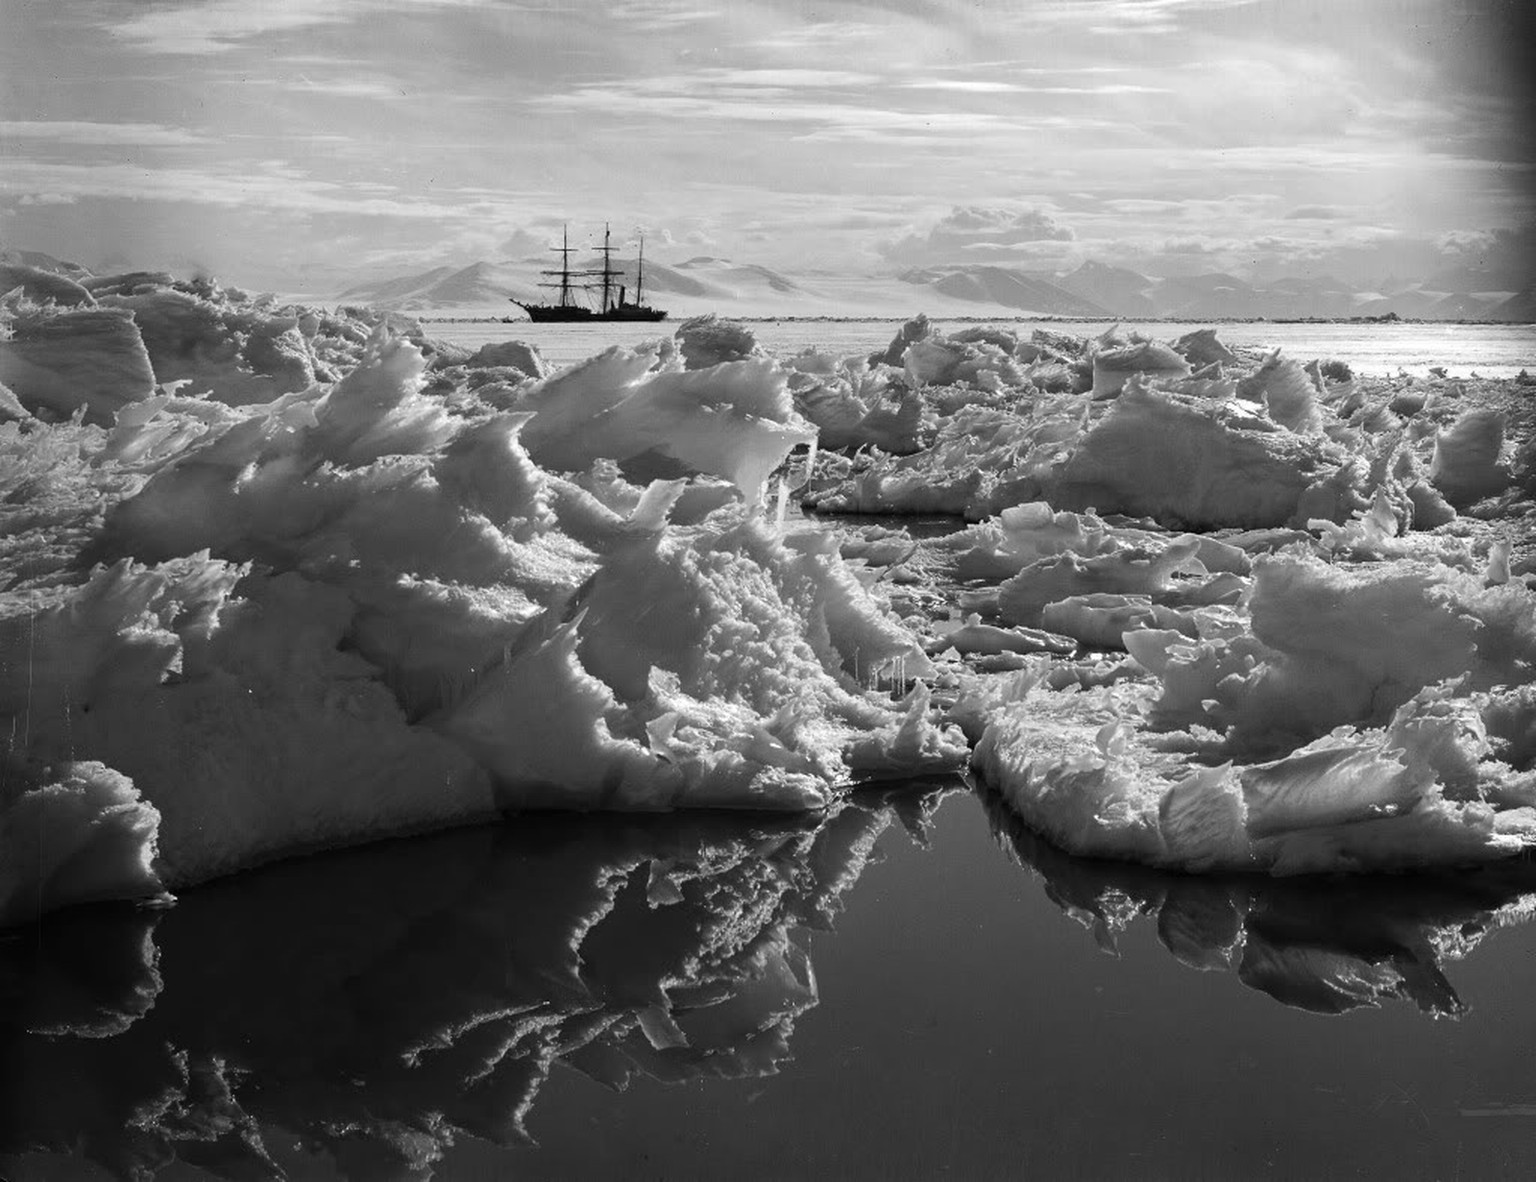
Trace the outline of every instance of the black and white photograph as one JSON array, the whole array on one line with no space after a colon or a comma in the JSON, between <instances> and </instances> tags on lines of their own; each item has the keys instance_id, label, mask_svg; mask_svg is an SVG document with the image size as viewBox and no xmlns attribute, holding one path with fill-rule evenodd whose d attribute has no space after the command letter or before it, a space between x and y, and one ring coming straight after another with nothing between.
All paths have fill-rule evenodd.
<instances>
[{"instance_id":1,"label":"black and white photograph","mask_svg":"<svg viewBox=\"0 0 1536 1182\"><path fill-rule=\"evenodd\" d=\"M1536 1174L1536 4L1509 0L0 0L0 1182L481 1182L485 1180L1524 1180Z\"/></svg>"}]
</instances>

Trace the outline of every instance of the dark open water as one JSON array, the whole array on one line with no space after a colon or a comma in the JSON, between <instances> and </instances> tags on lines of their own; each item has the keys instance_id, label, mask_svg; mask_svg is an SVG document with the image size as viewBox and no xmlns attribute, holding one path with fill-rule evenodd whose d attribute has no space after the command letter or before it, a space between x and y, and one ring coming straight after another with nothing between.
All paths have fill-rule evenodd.
<instances>
[{"instance_id":1,"label":"dark open water","mask_svg":"<svg viewBox=\"0 0 1536 1182\"><path fill-rule=\"evenodd\" d=\"M294 861L190 891L163 913L113 907L61 916L0 942L0 978L7 986L0 1100L0 1173L11 1180L108 1177L91 1159L172 1179L264 1176L254 1139L291 1178L1007 1178L1527 1178L1536 1170L1536 924L1494 931L1463 960L1440 955L1435 944L1480 937L1499 907L1530 906L1536 865L1472 877L1321 884L1198 880L1070 859L1032 842L965 788L916 785L863 794L831 820L719 815L540 817ZM476 1130L431 1162L445 1129ZM29 1143L74 1152L14 1155Z\"/></svg>"}]
</instances>

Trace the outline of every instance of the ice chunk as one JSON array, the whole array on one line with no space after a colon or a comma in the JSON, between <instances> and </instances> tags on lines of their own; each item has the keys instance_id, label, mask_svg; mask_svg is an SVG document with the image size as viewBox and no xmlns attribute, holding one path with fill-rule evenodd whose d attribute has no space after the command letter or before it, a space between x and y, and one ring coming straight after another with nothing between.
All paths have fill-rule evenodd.
<instances>
[{"instance_id":1,"label":"ice chunk","mask_svg":"<svg viewBox=\"0 0 1536 1182\"><path fill-rule=\"evenodd\" d=\"M1110 649L1127 648L1140 660L1142 653L1127 634L1147 629L1170 630L1180 636L1190 635L1196 630L1191 616L1160 604L1155 604L1145 595L1104 593L1070 596L1045 604L1041 612L1041 622L1044 627L1093 648Z\"/></svg>"},{"instance_id":2,"label":"ice chunk","mask_svg":"<svg viewBox=\"0 0 1536 1182\"><path fill-rule=\"evenodd\" d=\"M1274 421L1297 433L1316 433L1322 430L1324 419L1322 410L1318 404L1319 389L1302 365L1293 359L1282 358L1278 350L1268 357L1258 370L1238 382L1237 397L1262 404Z\"/></svg>"},{"instance_id":3,"label":"ice chunk","mask_svg":"<svg viewBox=\"0 0 1536 1182\"><path fill-rule=\"evenodd\" d=\"M462 363L470 367L485 368L513 368L528 377L542 379L550 374L550 368L536 346L520 341L506 341L484 345Z\"/></svg>"},{"instance_id":4,"label":"ice chunk","mask_svg":"<svg viewBox=\"0 0 1536 1182\"><path fill-rule=\"evenodd\" d=\"M795 408L819 430L821 444L831 450L871 446L889 454L902 455L917 452L932 431L932 417L918 393L902 386L894 390L871 388L855 375L796 381L791 384Z\"/></svg>"},{"instance_id":5,"label":"ice chunk","mask_svg":"<svg viewBox=\"0 0 1536 1182\"><path fill-rule=\"evenodd\" d=\"M1119 393L1129 379L1139 373L1155 378L1180 378L1190 374L1191 368L1187 360L1168 346L1156 342L1144 341L1123 347L1099 350L1093 356L1093 397L1098 398L1111 397Z\"/></svg>"},{"instance_id":6,"label":"ice chunk","mask_svg":"<svg viewBox=\"0 0 1536 1182\"><path fill-rule=\"evenodd\" d=\"M12 769L0 798L0 928L37 919L40 914L71 904L107 899L156 897L165 893L155 863L158 814L154 806L143 800L129 779L96 761L63 763L39 785L26 786Z\"/></svg>"},{"instance_id":7,"label":"ice chunk","mask_svg":"<svg viewBox=\"0 0 1536 1182\"><path fill-rule=\"evenodd\" d=\"M1072 552L1087 558L1116 547L1105 523L1097 515L1056 512L1044 501L1005 507L996 518L948 537L935 544L959 552L955 560L956 576L962 579L1005 578L1020 572L1024 567L1039 560Z\"/></svg>"},{"instance_id":8,"label":"ice chunk","mask_svg":"<svg viewBox=\"0 0 1536 1182\"><path fill-rule=\"evenodd\" d=\"M1461 509L1482 498L1503 491L1511 481L1510 472L1499 462L1506 424L1504 413L1490 408L1474 408L1463 413L1450 428L1437 434L1430 471L1430 479L1452 505Z\"/></svg>"},{"instance_id":9,"label":"ice chunk","mask_svg":"<svg viewBox=\"0 0 1536 1182\"><path fill-rule=\"evenodd\" d=\"M1018 627L1003 628L981 623L979 615L974 614L957 627L945 628L942 624L937 627L938 637L927 646L931 655L952 648L960 654L983 654L1048 652L1067 654L1075 651L1078 643L1071 637L1034 628Z\"/></svg>"},{"instance_id":10,"label":"ice chunk","mask_svg":"<svg viewBox=\"0 0 1536 1182\"><path fill-rule=\"evenodd\" d=\"M127 404L151 397L157 379L132 315L117 309L83 307L79 308L23 309L10 320L10 336L0 335L0 383L9 388L29 411L45 410L64 419L82 409L88 422L110 425L116 412Z\"/></svg>"},{"instance_id":11,"label":"ice chunk","mask_svg":"<svg viewBox=\"0 0 1536 1182\"><path fill-rule=\"evenodd\" d=\"M735 321L722 320L713 314L689 318L681 324L674 335L688 370L706 369L723 363L745 360L761 353L751 329Z\"/></svg>"},{"instance_id":12,"label":"ice chunk","mask_svg":"<svg viewBox=\"0 0 1536 1182\"><path fill-rule=\"evenodd\" d=\"M0 262L0 295L19 290L25 298L37 304L52 303L66 307L94 305L96 301L89 291L68 276L21 263Z\"/></svg>"},{"instance_id":13,"label":"ice chunk","mask_svg":"<svg viewBox=\"0 0 1536 1182\"><path fill-rule=\"evenodd\" d=\"M611 349L604 357L556 376L528 393L520 405L536 414L521 436L531 455L544 467L568 471L586 470L598 458L609 458L644 468L643 478L677 474L674 468L723 476L736 484L749 504L756 504L769 473L798 445L815 439L816 430L793 410L783 370L773 360L759 359L720 364L705 370L649 373L649 358ZM655 457L671 462L673 470L653 470Z\"/></svg>"},{"instance_id":14,"label":"ice chunk","mask_svg":"<svg viewBox=\"0 0 1536 1182\"><path fill-rule=\"evenodd\" d=\"M98 291L97 298L105 306L129 311L139 328L158 382L190 380L194 393L211 392L214 397L232 406L267 402L283 394L303 390L316 380L314 359L295 317L282 316L209 283L158 287L119 294Z\"/></svg>"},{"instance_id":15,"label":"ice chunk","mask_svg":"<svg viewBox=\"0 0 1536 1182\"><path fill-rule=\"evenodd\" d=\"M462 702L444 711L433 725L470 749L496 775L503 804L659 809L694 804L801 809L822 803L847 772L854 746L866 764L883 748L892 767L929 749L916 766L954 766L964 751L932 724L926 708L900 727L900 716L854 693L860 679L904 668L910 678L931 674L931 667L908 634L882 616L840 560L818 544L801 553L784 545L765 525L746 524L686 540L660 533L634 539L610 554L573 601L568 619L537 622ZM530 734L565 736L558 741L527 742ZM867 741L867 730L886 734ZM593 785L605 786L594 802Z\"/></svg>"},{"instance_id":16,"label":"ice chunk","mask_svg":"<svg viewBox=\"0 0 1536 1182\"><path fill-rule=\"evenodd\" d=\"M1129 381L1102 420L1092 428L1046 491L1047 499L1058 508L1088 508L1149 516L1202 528L1278 526L1291 520L1307 487L1340 470L1346 453L1323 439L1286 432L1269 419L1248 414L1227 403L1211 403L1153 389L1143 381Z\"/></svg>"},{"instance_id":17,"label":"ice chunk","mask_svg":"<svg viewBox=\"0 0 1536 1182\"><path fill-rule=\"evenodd\" d=\"M1007 622L1036 626L1046 605L1071 597L1103 593L1150 595L1170 589L1176 571L1192 567L1203 572L1197 561L1198 542L1191 540L1175 542L1160 549L1140 550L1124 549L1084 559L1071 552L1031 562L999 587L998 607Z\"/></svg>"},{"instance_id":18,"label":"ice chunk","mask_svg":"<svg viewBox=\"0 0 1536 1182\"><path fill-rule=\"evenodd\" d=\"M1238 361L1237 356L1217 339L1216 329L1205 328L1186 333L1173 342L1172 347L1197 368L1217 364L1231 365Z\"/></svg>"},{"instance_id":19,"label":"ice chunk","mask_svg":"<svg viewBox=\"0 0 1536 1182\"><path fill-rule=\"evenodd\" d=\"M432 734L410 727L369 664L336 648L353 615L348 596L292 574L244 581L240 598L232 593L242 570L202 556L147 570L126 562L99 573L85 588L61 594L29 613L1 619L0 713L16 726L15 756L46 765L81 750L123 773L158 814L158 873L171 888L306 848L487 816L492 812L488 784L463 755Z\"/></svg>"},{"instance_id":20,"label":"ice chunk","mask_svg":"<svg viewBox=\"0 0 1536 1182\"><path fill-rule=\"evenodd\" d=\"M1277 874L1391 870L1466 865L1502 859L1536 846L1536 807L1502 808L1473 786L1446 780L1444 743L1475 744L1456 762L1477 766L1476 738L1457 737L1438 727L1437 742L1403 742L1415 719L1438 708L1439 692L1424 694L1402 707L1390 729L1328 736L1279 760L1246 766L1193 767L1134 738L1120 719L1135 713L1138 703L1124 691L1114 689L1056 696L1039 690L994 716L975 751L976 766L1028 826L1074 854L1127 859L1186 871L1259 870ZM1125 736L1106 743L1106 730Z\"/></svg>"},{"instance_id":21,"label":"ice chunk","mask_svg":"<svg viewBox=\"0 0 1536 1182\"><path fill-rule=\"evenodd\" d=\"M902 365L906 352L910 346L925 339L933 332L928 317L924 314L920 314L903 324L884 351L871 355L870 364Z\"/></svg>"}]
</instances>

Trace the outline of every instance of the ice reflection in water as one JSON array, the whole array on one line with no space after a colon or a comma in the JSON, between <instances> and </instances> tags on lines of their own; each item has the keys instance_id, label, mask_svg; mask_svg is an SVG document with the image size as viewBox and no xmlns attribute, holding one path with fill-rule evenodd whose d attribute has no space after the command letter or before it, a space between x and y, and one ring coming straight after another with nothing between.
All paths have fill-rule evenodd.
<instances>
[{"instance_id":1,"label":"ice reflection in water","mask_svg":"<svg viewBox=\"0 0 1536 1182\"><path fill-rule=\"evenodd\" d=\"M0 1023L6 1050L0 1099L0 1153L77 1152L123 1177L143 1177L178 1159L230 1178L278 1176L261 1128L278 1125L331 1154L344 1174L366 1179L422 1170L464 1133L503 1145L527 1142L527 1117L554 1062L621 1090L637 1074L665 1081L770 1075L787 1056L795 1018L818 1001L814 976L797 930L827 930L885 828L898 819L917 834L952 783L866 792L821 818L698 813L642 817L550 815L293 861L188 892L168 911L112 906L76 909L0 937L0 980L9 996Z\"/></svg>"},{"instance_id":2,"label":"ice reflection in water","mask_svg":"<svg viewBox=\"0 0 1536 1182\"><path fill-rule=\"evenodd\" d=\"M294 1134L352 1179L429 1176L445 1149L468 1136L513 1146L539 1136L539 1090L558 1063L619 1090L640 1077L667 1082L768 1076L789 1061L796 1020L819 1001L805 933L828 930L893 821L922 839L950 783L864 792L826 818L687 813L652 817L547 815L295 861L188 892L173 909L77 908L0 940L0 1154L41 1149L93 1159L119 1177L148 1177L175 1160L226 1178L278 1177L279 1136ZM1292 1007L1331 1014L1402 998L1435 1016L1463 1010L1445 969L1498 927L1524 921L1536 907L1536 864L1514 863L1468 875L1384 880L1202 879L1068 857L1021 830L1006 811L990 807L990 824L1006 850L1043 879L1049 897L1112 952L1117 932L1143 916L1181 964L1222 971ZM1066 1051L1045 1039L1000 1075L985 1041L956 1048L984 1089L1011 1092ZM1009 868L975 864L976 847L953 844L939 875L977 877L994 894ZM907 910L899 938L963 939L943 908L921 916ZM973 982L933 978L934 998L982 1000ZM974 800L957 800L937 836L976 824ZM1016 993L1007 975L1022 963L998 947L999 997ZM1133 956L1110 970L1145 971ZM1074 977L1073 993L1091 995L1090 981Z\"/></svg>"},{"instance_id":3,"label":"ice reflection in water","mask_svg":"<svg viewBox=\"0 0 1536 1182\"><path fill-rule=\"evenodd\" d=\"M1116 955L1116 935L1141 916L1155 923L1160 942L1177 961L1193 969L1233 972L1244 984L1296 1009L1334 1015L1392 1000L1407 1000L1434 1017L1457 1017L1467 1009L1445 974L1445 962L1467 957L1492 931L1529 922L1536 914L1536 861L1519 859L1457 874L1285 878L1170 874L1136 864L1078 858L1061 852L1023 826L999 798L987 793L988 815L1002 845L1043 881L1048 897L1087 929L1103 951Z\"/></svg>"}]
</instances>

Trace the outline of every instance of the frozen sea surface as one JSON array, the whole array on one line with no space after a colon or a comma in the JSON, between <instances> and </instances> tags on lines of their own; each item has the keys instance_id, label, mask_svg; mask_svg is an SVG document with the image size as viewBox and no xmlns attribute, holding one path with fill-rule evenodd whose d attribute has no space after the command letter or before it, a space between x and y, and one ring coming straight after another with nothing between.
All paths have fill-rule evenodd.
<instances>
[{"instance_id":1,"label":"frozen sea surface","mask_svg":"<svg viewBox=\"0 0 1536 1182\"><path fill-rule=\"evenodd\" d=\"M1522 369L1536 371L1536 326L1515 324L1392 323L1155 323L1133 323L1125 326L1159 340L1173 340L1197 327L1214 327L1228 345L1280 349L1299 360L1340 358L1360 374L1426 376L1431 367L1444 367L1449 376L1515 377ZM679 320L653 325L614 324L576 325L428 320L428 334L472 346L514 338L537 345L545 359L558 366L570 365L614 344L630 345L675 333ZM811 347L840 357L886 347L900 324L900 320L751 321L749 325L763 347L775 355L789 355ZM1113 322L1065 322L990 320L1026 334L1034 327L1080 335L1095 335L1113 326ZM933 321L941 331L953 331L974 322Z\"/></svg>"},{"instance_id":2,"label":"frozen sea surface","mask_svg":"<svg viewBox=\"0 0 1536 1182\"><path fill-rule=\"evenodd\" d=\"M1031 841L974 793L930 784L868 793L810 840L791 819L688 814L646 818L548 816L302 859L188 891L172 910L84 909L5 935L0 958L14 1002L5 1008L0 1173L14 1182L108 1177L99 1163L156 1168L161 1179L262 1176L248 1149L254 1139L289 1178L1004 1178L1519 1178L1536 1172L1536 926L1488 930L1530 904L1536 868L1527 862L1491 875L1317 884L1198 880L1069 858ZM463 1134L434 1161L443 1125L476 1125L515 1143L502 1147ZM26 1137L73 1138L77 1155L17 1153ZM768 848L790 891L732 854ZM614 878L622 883L607 911L592 902ZM671 1020L658 1016L658 981L672 994ZM574 976L567 938L583 946Z\"/></svg>"}]
</instances>

